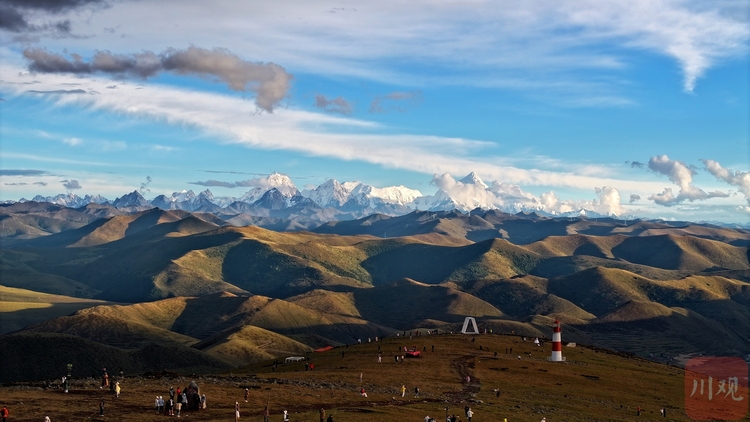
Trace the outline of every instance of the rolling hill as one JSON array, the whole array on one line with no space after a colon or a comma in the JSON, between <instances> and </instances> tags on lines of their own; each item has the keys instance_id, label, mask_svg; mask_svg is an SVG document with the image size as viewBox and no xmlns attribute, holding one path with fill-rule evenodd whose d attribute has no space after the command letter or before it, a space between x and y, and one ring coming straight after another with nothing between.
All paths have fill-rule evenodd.
<instances>
[{"instance_id":1,"label":"rolling hill","mask_svg":"<svg viewBox=\"0 0 750 422\"><path fill-rule=\"evenodd\" d=\"M567 339L639 354L674 357L696 353L747 355L750 351L750 252L745 231L696 225L674 225L656 222L546 218L527 214L510 215L492 211L471 213L415 212L398 218L375 215L359 220L326 224L315 231L278 232L254 226L240 227L223 226L185 211L152 209L129 214L110 216L39 238L4 243L0 253L3 292L25 289L16 299L0 301L13 325L3 331L22 330L12 335L62 335L133 354L156 345L184 351L185 356L205 358L207 368L218 362L231 367L247 360L259 360L421 328L457 331L466 316L475 316L484 328L533 336L545 335L552 320L559 319L567 326ZM66 303L42 293L70 296ZM113 306L90 299L121 303ZM47 207L51 214L65 211Z\"/></svg>"}]
</instances>

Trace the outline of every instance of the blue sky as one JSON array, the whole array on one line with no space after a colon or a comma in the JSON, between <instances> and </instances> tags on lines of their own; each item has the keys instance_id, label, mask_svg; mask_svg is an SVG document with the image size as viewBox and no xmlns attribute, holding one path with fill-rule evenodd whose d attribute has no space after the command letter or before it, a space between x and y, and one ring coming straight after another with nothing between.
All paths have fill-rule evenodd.
<instances>
[{"instance_id":1,"label":"blue sky","mask_svg":"<svg viewBox=\"0 0 750 422\"><path fill-rule=\"evenodd\" d=\"M750 63L748 53L750 6L746 1L540 1L340 2L318 1L256 2L215 1L210 8L197 1L62 0L52 7L46 2L12 0L0 8L0 156L0 201L69 192L117 197L148 183L148 197L189 189L239 197L248 189L214 186L212 180L231 184L276 172L288 174L300 189L333 178L342 181L358 180L378 187L403 185L429 195L441 187L456 195L468 194L457 180L474 170L492 188L495 202L530 201L556 211L583 206L614 214L673 219L748 222L750 214Z\"/></svg>"}]
</instances>

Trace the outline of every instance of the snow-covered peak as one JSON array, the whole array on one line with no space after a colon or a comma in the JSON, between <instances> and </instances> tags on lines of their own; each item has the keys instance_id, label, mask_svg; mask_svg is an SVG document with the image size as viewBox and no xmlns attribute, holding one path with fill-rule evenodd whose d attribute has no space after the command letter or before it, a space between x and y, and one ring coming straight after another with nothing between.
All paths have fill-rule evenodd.
<instances>
[{"instance_id":1,"label":"snow-covered peak","mask_svg":"<svg viewBox=\"0 0 750 422\"><path fill-rule=\"evenodd\" d=\"M349 198L351 191L334 179L329 179L318 187L312 190L306 192L307 197L317 204L322 207L338 207L346 203Z\"/></svg>"},{"instance_id":2,"label":"snow-covered peak","mask_svg":"<svg viewBox=\"0 0 750 422\"><path fill-rule=\"evenodd\" d=\"M62 206L73 208L78 208L91 203L103 204L108 202L108 200L100 195L85 195L83 198L71 192L66 194L60 194L53 196L45 196L37 195L31 200L37 202L44 202L56 204Z\"/></svg>"},{"instance_id":3,"label":"snow-covered peak","mask_svg":"<svg viewBox=\"0 0 750 422\"><path fill-rule=\"evenodd\" d=\"M209 201L209 202L213 202L215 199L213 194L209 189L205 189L207 190L203 191L198 194L198 198L202 198Z\"/></svg>"},{"instance_id":4,"label":"snow-covered peak","mask_svg":"<svg viewBox=\"0 0 750 422\"><path fill-rule=\"evenodd\" d=\"M488 189L488 185L485 184L482 180L475 172L472 172L458 182L462 183L466 185L469 184L478 185L485 189Z\"/></svg>"},{"instance_id":5,"label":"snow-covered peak","mask_svg":"<svg viewBox=\"0 0 750 422\"><path fill-rule=\"evenodd\" d=\"M382 188L378 188L368 185L360 184L352 190L351 196L364 196L368 198L375 198L381 200L386 203L402 205L404 206L412 202L416 199L422 196L421 192L417 190L407 188L402 185L398 186L393 186Z\"/></svg>"},{"instance_id":6,"label":"snow-covered peak","mask_svg":"<svg viewBox=\"0 0 750 422\"><path fill-rule=\"evenodd\" d=\"M179 192L173 192L169 200L172 202L187 202L195 200L195 193L191 190L183 190Z\"/></svg>"},{"instance_id":7,"label":"snow-covered peak","mask_svg":"<svg viewBox=\"0 0 750 422\"><path fill-rule=\"evenodd\" d=\"M292 181L286 174L282 174L278 172L275 172L268 175L266 179L269 185L277 188L282 187L288 187L292 188L297 189L297 188Z\"/></svg>"},{"instance_id":8,"label":"snow-covered peak","mask_svg":"<svg viewBox=\"0 0 750 422\"><path fill-rule=\"evenodd\" d=\"M113 201L112 205L117 208L132 207L147 207L151 204L136 190L119 198L118 198Z\"/></svg>"}]
</instances>

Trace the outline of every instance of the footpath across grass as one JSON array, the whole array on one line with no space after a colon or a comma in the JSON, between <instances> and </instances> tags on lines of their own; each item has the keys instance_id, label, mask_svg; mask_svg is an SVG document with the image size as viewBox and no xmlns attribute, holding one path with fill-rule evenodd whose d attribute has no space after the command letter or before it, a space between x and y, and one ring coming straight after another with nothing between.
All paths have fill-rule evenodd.
<instances>
[{"instance_id":1,"label":"footpath across grass","mask_svg":"<svg viewBox=\"0 0 750 422\"><path fill-rule=\"evenodd\" d=\"M154 404L156 396L168 396L169 388L185 388L193 379L207 397L207 409L198 411L183 411L181 418L204 421L232 421L235 401L240 403L241 421L262 421L264 406L269 405L272 421L281 422L284 409L289 412L291 422L318 421L320 407L337 422L353 421L364 422L423 421L427 415L439 422L452 413L465 422L464 408L469 405L474 413L472 422L507 421L580 421L689 420L684 411L684 372L679 368L584 347L564 348L565 363L547 362L552 343L537 346L528 338L488 334L476 335L453 334L409 336L392 337L381 341L362 339L363 343L310 354L310 360L283 364L284 358L241 367L231 373L211 375L167 374L113 377L121 382L122 392L119 398L112 397L107 389L99 389L99 380L74 378L69 393L53 387L45 388L45 382L27 383L0 387L0 405L7 405L11 412L10 422L41 421L48 415L53 422L72 421L153 421L168 417L156 415ZM394 356L404 356L404 347L421 351L421 356L396 363ZM105 416L99 416L99 401L105 399ZM49 374L52 384L57 383L65 368L58 374ZM660 417L660 408L667 409L667 418ZM243 400L245 387L250 391L248 401ZM640 418L635 415L639 406L642 410ZM419 387L419 395L415 397L414 387ZM359 394L363 387L368 397ZM407 389L401 397L401 386Z\"/></svg>"}]
</instances>

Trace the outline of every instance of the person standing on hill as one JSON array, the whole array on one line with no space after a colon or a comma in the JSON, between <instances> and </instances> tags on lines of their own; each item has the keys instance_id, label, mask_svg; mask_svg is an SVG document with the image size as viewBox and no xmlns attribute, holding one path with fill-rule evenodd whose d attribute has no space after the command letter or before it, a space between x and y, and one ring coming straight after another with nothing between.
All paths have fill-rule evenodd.
<instances>
[{"instance_id":1,"label":"person standing on hill","mask_svg":"<svg viewBox=\"0 0 750 422\"><path fill-rule=\"evenodd\" d=\"M249 394L249 388L245 388L244 395L244 401L247 402L248 402Z\"/></svg>"},{"instance_id":2,"label":"person standing on hill","mask_svg":"<svg viewBox=\"0 0 750 422\"><path fill-rule=\"evenodd\" d=\"M119 382L119 381L115 383L115 397L118 398L119 398L121 390L121 388Z\"/></svg>"},{"instance_id":3,"label":"person standing on hill","mask_svg":"<svg viewBox=\"0 0 750 422\"><path fill-rule=\"evenodd\" d=\"M469 409L466 413L466 414L468 421L469 422L471 422L473 415L474 412L473 412L470 407Z\"/></svg>"},{"instance_id":4,"label":"person standing on hill","mask_svg":"<svg viewBox=\"0 0 750 422\"><path fill-rule=\"evenodd\" d=\"M0 409L0 418L2 418L2 422L7 422L7 419L9 415L9 411L7 407L5 406L4 405L1 411Z\"/></svg>"},{"instance_id":5,"label":"person standing on hill","mask_svg":"<svg viewBox=\"0 0 750 422\"><path fill-rule=\"evenodd\" d=\"M420 391L418 386L415 386L414 393L415 394L415 398L418 398L419 394Z\"/></svg>"},{"instance_id":6,"label":"person standing on hill","mask_svg":"<svg viewBox=\"0 0 750 422\"><path fill-rule=\"evenodd\" d=\"M319 413L319 418L320 422L325 422L325 410L322 408L320 408Z\"/></svg>"},{"instance_id":7,"label":"person standing on hill","mask_svg":"<svg viewBox=\"0 0 750 422\"><path fill-rule=\"evenodd\" d=\"M236 401L235 404L235 422L239 422L240 416L240 406L238 401Z\"/></svg>"},{"instance_id":8,"label":"person standing on hill","mask_svg":"<svg viewBox=\"0 0 750 422\"><path fill-rule=\"evenodd\" d=\"M102 416L104 415L104 411L105 403L104 399L101 399L99 405L99 415Z\"/></svg>"},{"instance_id":9,"label":"person standing on hill","mask_svg":"<svg viewBox=\"0 0 750 422\"><path fill-rule=\"evenodd\" d=\"M284 410L283 413L283 422L289 422L289 416L287 410Z\"/></svg>"},{"instance_id":10,"label":"person standing on hill","mask_svg":"<svg viewBox=\"0 0 750 422\"><path fill-rule=\"evenodd\" d=\"M405 385L402 385L401 390L401 396L402 398L405 397L406 388Z\"/></svg>"}]
</instances>

